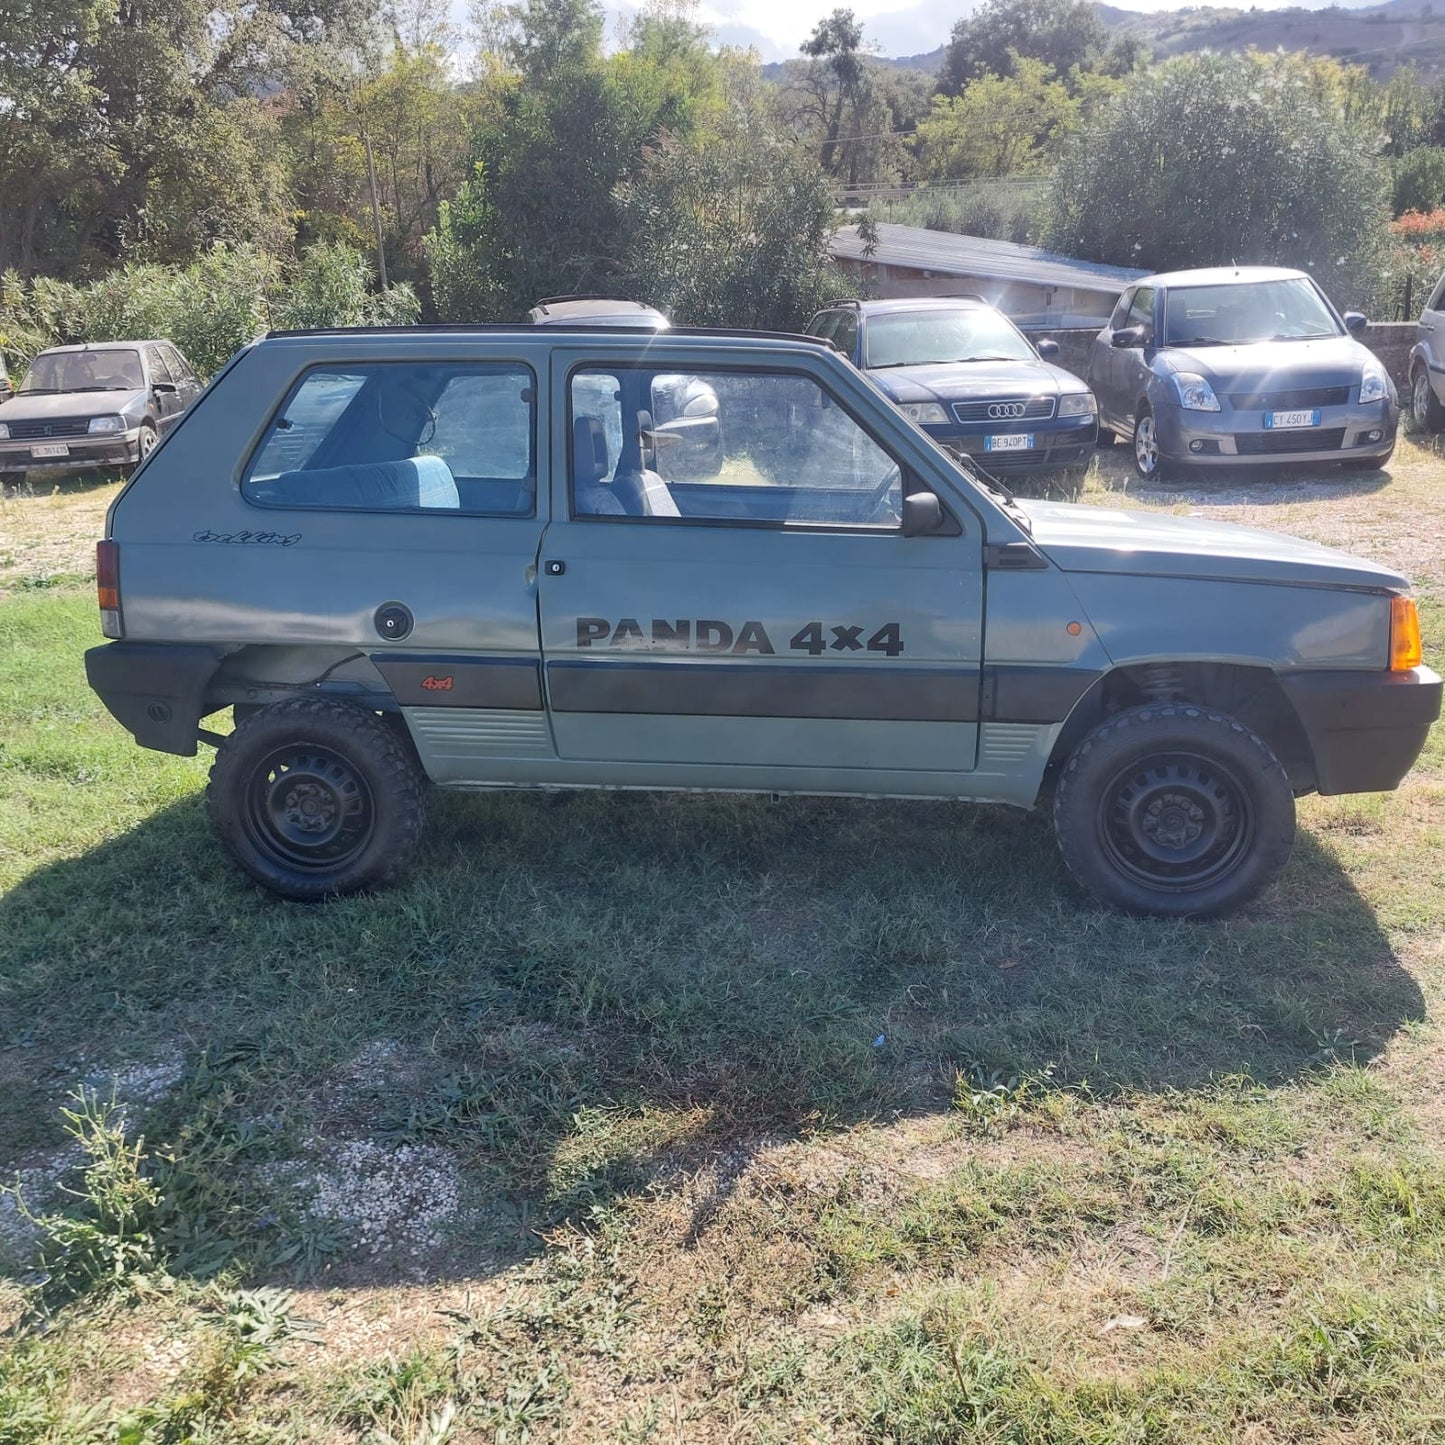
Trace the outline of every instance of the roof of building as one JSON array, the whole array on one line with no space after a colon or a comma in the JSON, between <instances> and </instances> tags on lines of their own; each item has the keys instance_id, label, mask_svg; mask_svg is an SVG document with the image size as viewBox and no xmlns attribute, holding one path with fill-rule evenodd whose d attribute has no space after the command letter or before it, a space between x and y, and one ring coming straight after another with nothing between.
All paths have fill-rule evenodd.
<instances>
[{"instance_id":1,"label":"roof of building","mask_svg":"<svg viewBox=\"0 0 1445 1445\"><path fill-rule=\"evenodd\" d=\"M876 225L878 240L870 252L854 226L841 228L833 236L829 249L833 258L933 271L942 276L963 276L1117 292L1130 282L1146 275L1146 271L1081 260L1014 243L890 223Z\"/></svg>"}]
</instances>

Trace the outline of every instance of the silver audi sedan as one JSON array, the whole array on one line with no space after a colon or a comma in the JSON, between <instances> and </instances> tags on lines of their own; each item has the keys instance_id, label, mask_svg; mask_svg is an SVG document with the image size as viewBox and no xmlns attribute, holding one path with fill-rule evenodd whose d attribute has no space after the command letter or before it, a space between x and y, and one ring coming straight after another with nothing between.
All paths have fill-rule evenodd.
<instances>
[{"instance_id":1,"label":"silver audi sedan","mask_svg":"<svg viewBox=\"0 0 1445 1445\"><path fill-rule=\"evenodd\" d=\"M1129 437L1138 475L1151 479L1193 468L1217 468L1264 462L1334 462L1357 469L1383 468L1393 452L1399 419L1397 390L1380 360L1354 337L1368 324L1360 312L1339 314L1307 273L1272 267L1232 267L1179 271L1146 278L1128 287L1091 350L1086 380L1098 399L1100 445Z\"/></svg>"}]
</instances>

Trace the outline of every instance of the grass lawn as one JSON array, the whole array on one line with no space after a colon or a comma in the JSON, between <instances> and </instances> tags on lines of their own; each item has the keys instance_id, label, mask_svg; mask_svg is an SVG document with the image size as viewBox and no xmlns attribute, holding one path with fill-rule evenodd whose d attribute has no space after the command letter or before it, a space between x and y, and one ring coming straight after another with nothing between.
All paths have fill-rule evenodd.
<instances>
[{"instance_id":1,"label":"grass lawn","mask_svg":"<svg viewBox=\"0 0 1445 1445\"><path fill-rule=\"evenodd\" d=\"M1067 882L1044 818L946 805L635 795L437 795L409 882L376 898L285 906L245 884L208 837L201 796L207 764L138 750L85 688L80 655L98 639L89 558L112 487L0 499L0 1173L21 1186L0 1208L0 1442L550 1441L805 1442L1437 1441L1445 1437L1445 737L1440 732L1397 795L1302 802L1300 844L1281 883L1239 919L1203 925L1132 920L1091 907ZM1397 563L1418 581L1431 663L1445 662L1445 458L1405 442L1389 475L1314 475L1133 493L1119 453L1101 455L1084 500L1156 506L1276 526Z\"/></svg>"}]
</instances>

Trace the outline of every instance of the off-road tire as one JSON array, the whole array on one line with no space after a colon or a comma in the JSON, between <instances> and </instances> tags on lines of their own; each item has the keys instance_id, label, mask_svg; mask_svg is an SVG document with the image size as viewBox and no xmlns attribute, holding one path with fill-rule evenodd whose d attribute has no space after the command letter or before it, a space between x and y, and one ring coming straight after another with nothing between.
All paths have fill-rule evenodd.
<instances>
[{"instance_id":1,"label":"off-road tire","mask_svg":"<svg viewBox=\"0 0 1445 1445\"><path fill-rule=\"evenodd\" d=\"M207 790L208 809L214 832L241 868L258 883L285 898L311 900L386 887L402 873L419 843L423 819L423 777L408 739L379 715L330 697L299 697L264 707L240 722L216 753Z\"/></svg>"},{"instance_id":2,"label":"off-road tire","mask_svg":"<svg viewBox=\"0 0 1445 1445\"><path fill-rule=\"evenodd\" d=\"M1186 703L1147 704L1109 717L1079 743L1061 772L1054 796L1054 819L1058 844L1070 873L1085 890L1103 902L1130 913L1174 918L1225 916L1257 897L1279 875L1291 852L1295 829L1294 795L1286 773L1263 739L1230 716Z\"/></svg>"},{"instance_id":3,"label":"off-road tire","mask_svg":"<svg viewBox=\"0 0 1445 1445\"><path fill-rule=\"evenodd\" d=\"M1439 432L1445 426L1445 407L1436 396L1430 381L1428 369L1423 365L1417 363L1411 375L1411 401L1416 427L1431 433Z\"/></svg>"}]
</instances>

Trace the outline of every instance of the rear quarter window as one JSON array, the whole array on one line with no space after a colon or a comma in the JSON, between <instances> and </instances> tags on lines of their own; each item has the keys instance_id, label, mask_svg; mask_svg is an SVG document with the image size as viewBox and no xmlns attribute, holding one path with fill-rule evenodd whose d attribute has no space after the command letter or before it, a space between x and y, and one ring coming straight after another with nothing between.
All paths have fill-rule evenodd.
<instances>
[{"instance_id":1,"label":"rear quarter window","mask_svg":"<svg viewBox=\"0 0 1445 1445\"><path fill-rule=\"evenodd\" d=\"M535 512L535 378L522 364L453 364L428 362L315 367L303 376L271 423L242 481L243 495L263 506L375 511L453 511L477 515L530 516Z\"/></svg>"}]
</instances>

